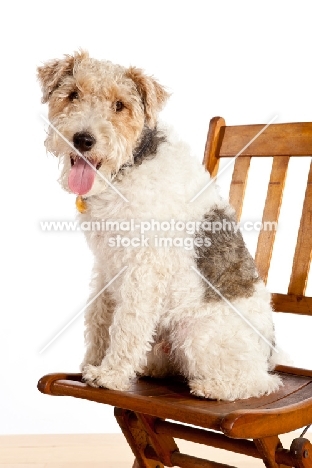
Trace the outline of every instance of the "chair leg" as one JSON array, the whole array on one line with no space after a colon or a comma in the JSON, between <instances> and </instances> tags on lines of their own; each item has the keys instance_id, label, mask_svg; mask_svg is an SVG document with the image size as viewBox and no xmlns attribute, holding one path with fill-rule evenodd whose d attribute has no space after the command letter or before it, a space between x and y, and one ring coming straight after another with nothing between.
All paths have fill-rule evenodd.
<instances>
[{"instance_id":1,"label":"chair leg","mask_svg":"<svg viewBox=\"0 0 312 468\"><path fill-rule=\"evenodd\" d=\"M164 468L163 464L156 455L156 451L147 432L138 419L135 413L130 411L119 409L121 408L115 408L115 417L123 433L135 456L136 457L132 468Z\"/></svg>"},{"instance_id":2,"label":"chair leg","mask_svg":"<svg viewBox=\"0 0 312 468\"><path fill-rule=\"evenodd\" d=\"M144 429L148 435L151 445L153 449L160 459L164 465L170 467L174 466L171 460L172 454L179 452L178 446L176 444L172 436L160 434L157 434L154 427L156 418L154 418L145 414L140 414L136 414L139 423Z\"/></svg>"},{"instance_id":3,"label":"chair leg","mask_svg":"<svg viewBox=\"0 0 312 468\"><path fill-rule=\"evenodd\" d=\"M282 449L282 444L277 436L272 436L274 437L270 437L262 439L255 439L254 441L266 467L269 468L289 468L290 465L278 464L276 462L276 453L278 449Z\"/></svg>"}]
</instances>

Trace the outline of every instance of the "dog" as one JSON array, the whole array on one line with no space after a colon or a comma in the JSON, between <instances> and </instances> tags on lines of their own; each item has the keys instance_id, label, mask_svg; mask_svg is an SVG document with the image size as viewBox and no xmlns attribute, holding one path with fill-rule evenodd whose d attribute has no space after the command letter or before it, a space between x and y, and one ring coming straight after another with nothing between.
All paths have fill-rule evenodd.
<instances>
[{"instance_id":1,"label":"dog","mask_svg":"<svg viewBox=\"0 0 312 468\"><path fill-rule=\"evenodd\" d=\"M43 94L42 103L48 103L50 125L45 143L47 150L62 160L60 182L64 190L77 195L80 222L98 228L85 230L87 242L95 257L90 293L85 319L86 354L81 368L84 379L90 386L126 391L136 376L164 377L170 375L182 375L187 380L191 393L200 397L229 401L256 397L276 391L282 384L280 378L271 372L276 364L274 333L270 295L258 274L253 260L244 243L240 230L230 229L235 223L235 212L226 200L222 199L215 184L199 162L191 156L189 146L179 138L171 127L159 121L158 116L170 94L155 78L132 66L128 68L92 58L84 50L50 61L37 69Z\"/></svg>"}]
</instances>

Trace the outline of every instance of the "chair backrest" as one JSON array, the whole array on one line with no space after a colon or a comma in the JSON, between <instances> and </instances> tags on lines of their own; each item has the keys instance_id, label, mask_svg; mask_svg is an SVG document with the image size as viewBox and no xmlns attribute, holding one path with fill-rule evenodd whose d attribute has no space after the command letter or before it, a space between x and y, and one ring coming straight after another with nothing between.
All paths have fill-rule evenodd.
<instances>
[{"instance_id":1,"label":"chair backrest","mask_svg":"<svg viewBox=\"0 0 312 468\"><path fill-rule=\"evenodd\" d=\"M263 214L262 223L268 222L278 222L289 161L291 157L306 156L312 156L312 122L263 125L226 126L223 117L214 117L210 122L204 158L204 165L213 178L218 172L220 158L235 158L235 161L230 190L230 202L236 211L238 220L240 220L250 165L251 157L273 157L273 161ZM312 245L312 161L311 161L297 240L287 294L272 293L272 299L274 310L278 312L288 312L308 315L312 315L312 298L305 296L306 287L311 259ZM255 258L256 264L260 275L266 283L270 265L275 237L275 230L261 230L259 235Z\"/></svg>"}]
</instances>

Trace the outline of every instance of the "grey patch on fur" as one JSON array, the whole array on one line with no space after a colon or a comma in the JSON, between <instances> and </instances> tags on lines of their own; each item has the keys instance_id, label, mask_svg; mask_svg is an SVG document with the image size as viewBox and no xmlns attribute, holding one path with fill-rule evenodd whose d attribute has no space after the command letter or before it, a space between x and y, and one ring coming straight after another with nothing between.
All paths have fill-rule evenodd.
<instances>
[{"instance_id":1,"label":"grey patch on fur","mask_svg":"<svg viewBox=\"0 0 312 468\"><path fill-rule=\"evenodd\" d=\"M148 157L155 156L159 145L160 144L166 141L165 135L161 134L157 128L152 129L145 127L142 133L141 138L137 146L134 151L133 156L134 165L141 165L144 159Z\"/></svg>"},{"instance_id":2,"label":"grey patch on fur","mask_svg":"<svg viewBox=\"0 0 312 468\"><path fill-rule=\"evenodd\" d=\"M148 160L153 158L157 153L158 148L160 144L166 141L165 135L160 132L156 127L152 129L144 127L139 141L133 152L133 159L126 163L121 166L119 170L115 176L118 179L120 179L136 166L138 166L142 164L144 160Z\"/></svg>"},{"instance_id":3,"label":"grey patch on fur","mask_svg":"<svg viewBox=\"0 0 312 468\"><path fill-rule=\"evenodd\" d=\"M226 299L231 300L242 297L250 297L254 292L254 286L260 279L256 269L254 261L247 249L239 229L236 234L233 229L221 230L214 233L210 230L204 230L202 226L196 234L194 242L197 267L201 273ZM234 215L227 213L225 209L220 209L215 206L209 213L204 215L202 222L214 223L219 222L223 223L227 222L229 223L236 222ZM205 291L205 301L221 300L219 295L204 281ZM204 244L201 246L196 246L196 239L200 239L209 238L212 245L208 247Z\"/></svg>"}]
</instances>

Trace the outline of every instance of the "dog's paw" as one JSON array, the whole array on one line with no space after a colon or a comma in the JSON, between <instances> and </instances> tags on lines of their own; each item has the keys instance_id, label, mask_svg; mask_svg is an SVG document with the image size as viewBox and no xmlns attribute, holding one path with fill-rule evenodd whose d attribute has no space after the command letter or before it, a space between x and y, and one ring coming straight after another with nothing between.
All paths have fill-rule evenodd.
<instances>
[{"instance_id":1,"label":"dog's paw","mask_svg":"<svg viewBox=\"0 0 312 468\"><path fill-rule=\"evenodd\" d=\"M218 381L211 379L194 379L189 381L189 386L192 394L201 397L218 400L233 401L239 399L247 399L253 397L258 397L272 393L277 390L282 384L281 379L276 375L265 374L261 379L249 379L245 378L240 381L237 380L233 382L225 381Z\"/></svg>"},{"instance_id":2,"label":"dog's paw","mask_svg":"<svg viewBox=\"0 0 312 468\"><path fill-rule=\"evenodd\" d=\"M94 366L89 364L84 367L82 371L83 379L87 384L96 388L103 387L114 390L119 390L124 391L129 389L131 383L130 379L124 376L119 370L108 368L101 366Z\"/></svg>"},{"instance_id":3,"label":"dog's paw","mask_svg":"<svg viewBox=\"0 0 312 468\"><path fill-rule=\"evenodd\" d=\"M96 366L100 366L101 363L103 359L103 357L100 358L100 357L95 358L95 357L92 358L88 356L86 356L83 361L80 365L80 370L83 374L85 368L89 365Z\"/></svg>"}]
</instances>

